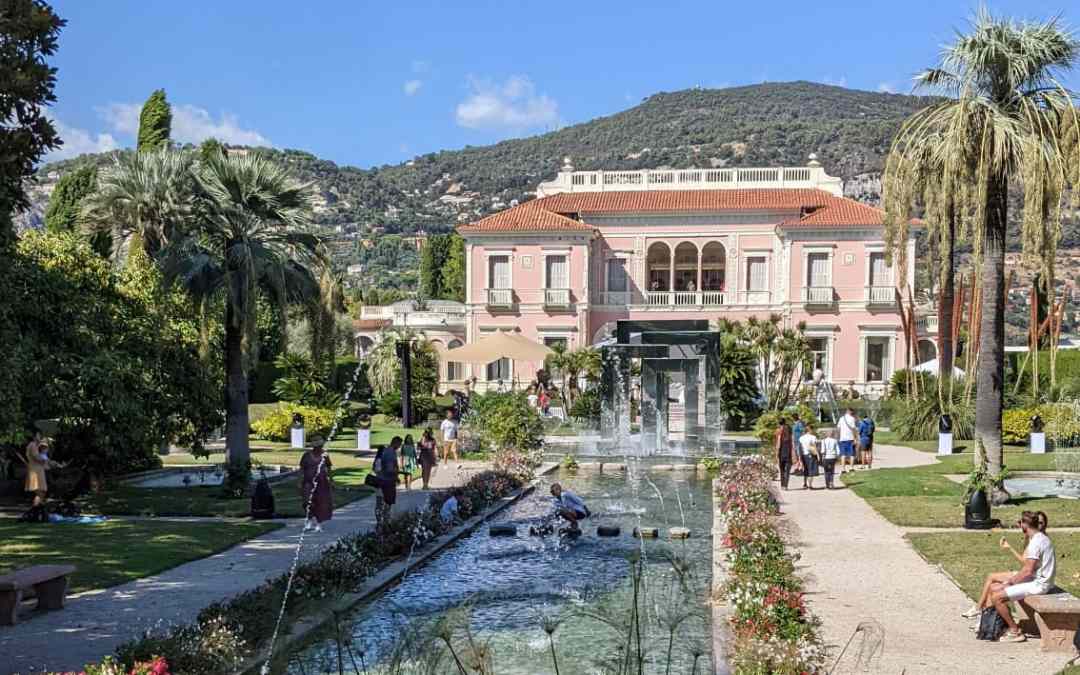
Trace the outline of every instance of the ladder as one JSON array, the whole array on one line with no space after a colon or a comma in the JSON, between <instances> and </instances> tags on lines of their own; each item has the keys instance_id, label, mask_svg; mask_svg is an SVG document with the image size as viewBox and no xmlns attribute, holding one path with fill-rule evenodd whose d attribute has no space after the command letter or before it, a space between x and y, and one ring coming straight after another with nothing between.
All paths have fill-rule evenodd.
<instances>
[{"instance_id":1,"label":"ladder","mask_svg":"<svg viewBox=\"0 0 1080 675\"><path fill-rule=\"evenodd\" d=\"M832 384L823 377L815 386L814 397L819 419L820 421L823 405L827 405L827 411L831 417L830 421L834 423L838 421L840 417L840 410L836 400Z\"/></svg>"}]
</instances>

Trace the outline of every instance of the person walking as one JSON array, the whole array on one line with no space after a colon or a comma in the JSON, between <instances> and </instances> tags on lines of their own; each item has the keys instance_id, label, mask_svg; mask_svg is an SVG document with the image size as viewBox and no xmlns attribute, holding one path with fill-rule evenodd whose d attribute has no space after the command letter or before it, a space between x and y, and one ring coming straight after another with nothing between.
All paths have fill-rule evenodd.
<instances>
[{"instance_id":1,"label":"person walking","mask_svg":"<svg viewBox=\"0 0 1080 675\"><path fill-rule=\"evenodd\" d=\"M304 531L322 532L322 524L332 518L333 506L332 483L330 475L332 463L324 448L325 440L318 434L312 436L309 442L310 447L302 456L300 462L300 477L299 486L301 501L306 517Z\"/></svg>"},{"instance_id":2,"label":"person walking","mask_svg":"<svg viewBox=\"0 0 1080 675\"><path fill-rule=\"evenodd\" d=\"M417 449L412 434L407 434L404 439L401 452L402 456L401 461L401 474L404 480L407 490L411 490L411 482L415 475L417 468Z\"/></svg>"},{"instance_id":3,"label":"person walking","mask_svg":"<svg viewBox=\"0 0 1080 675\"><path fill-rule=\"evenodd\" d=\"M377 476L379 488L376 498L375 509L376 527L381 527L389 518L396 500L396 488L399 469L398 455L403 442L401 436L394 436L389 445L382 448L377 452L373 467L373 471Z\"/></svg>"},{"instance_id":4,"label":"person walking","mask_svg":"<svg viewBox=\"0 0 1080 675\"><path fill-rule=\"evenodd\" d=\"M831 430L826 429L822 431L823 437L820 441L820 449L821 461L825 479L826 488L830 490L834 489L835 466L839 455L839 446L837 440L833 438Z\"/></svg>"},{"instance_id":5,"label":"person walking","mask_svg":"<svg viewBox=\"0 0 1080 675\"><path fill-rule=\"evenodd\" d=\"M438 464L437 449L437 445L433 430L430 426L425 429L419 444L419 462L421 469L422 489L427 490L429 486L433 468Z\"/></svg>"},{"instance_id":6,"label":"person walking","mask_svg":"<svg viewBox=\"0 0 1080 675\"><path fill-rule=\"evenodd\" d=\"M782 489L787 490L792 466L799 464L798 455L794 448L791 429L787 424L786 418L781 415L774 439L774 448L777 453L778 462L780 473L780 481Z\"/></svg>"},{"instance_id":7,"label":"person walking","mask_svg":"<svg viewBox=\"0 0 1080 675\"><path fill-rule=\"evenodd\" d=\"M459 424L454 418L452 411L447 410L446 417L441 423L440 428L443 437L442 456L442 461L446 462L450 454L456 462L458 458L458 436Z\"/></svg>"},{"instance_id":8,"label":"person walking","mask_svg":"<svg viewBox=\"0 0 1080 675\"><path fill-rule=\"evenodd\" d=\"M794 413L792 425L792 451L798 462L795 471L803 473L804 479L804 487L806 486L805 473L806 468L801 459L801 450L800 441L801 437L805 432L806 428L798 413Z\"/></svg>"},{"instance_id":9,"label":"person walking","mask_svg":"<svg viewBox=\"0 0 1080 675\"><path fill-rule=\"evenodd\" d=\"M841 469L841 474L854 469L855 451L855 446L858 422L853 409L848 407L837 424L839 440L839 450Z\"/></svg>"},{"instance_id":10,"label":"person walking","mask_svg":"<svg viewBox=\"0 0 1080 675\"><path fill-rule=\"evenodd\" d=\"M805 431L799 440L802 462L804 469L804 489L814 490L813 482L818 472L818 464L819 454L818 439L812 428L806 427Z\"/></svg>"},{"instance_id":11,"label":"person walking","mask_svg":"<svg viewBox=\"0 0 1080 675\"><path fill-rule=\"evenodd\" d=\"M873 447L876 428L874 421L869 417L869 412L864 412L863 418L859 423L858 428L860 460L868 469L872 468L873 456Z\"/></svg>"}]
</instances>

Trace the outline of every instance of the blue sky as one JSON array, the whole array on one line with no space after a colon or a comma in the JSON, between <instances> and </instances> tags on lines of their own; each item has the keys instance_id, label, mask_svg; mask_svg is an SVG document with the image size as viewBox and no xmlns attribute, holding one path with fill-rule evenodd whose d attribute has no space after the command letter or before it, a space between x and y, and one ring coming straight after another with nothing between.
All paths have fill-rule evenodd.
<instances>
[{"instance_id":1,"label":"blue sky","mask_svg":"<svg viewBox=\"0 0 1080 675\"><path fill-rule=\"evenodd\" d=\"M932 62L955 28L963 28L977 4L944 0L817 2L778 0L767 2L592 0L413 2L409 0L300 2L279 0L109 0L54 0L56 11L68 20L54 64L59 68L56 104L51 112L68 146L50 158L133 145L139 105L154 88L164 87L174 107L174 139L194 142L211 135L228 142L303 149L337 162L365 167L404 161L417 154L533 134L620 111L653 93L696 86L721 87L770 81L811 80L861 89L907 92L912 74ZM1072 26L1080 25L1080 10L1065 0L1001 0L988 5L996 13L1033 18L1061 15ZM1080 73L1074 71L1067 84L1080 88Z\"/></svg>"}]
</instances>

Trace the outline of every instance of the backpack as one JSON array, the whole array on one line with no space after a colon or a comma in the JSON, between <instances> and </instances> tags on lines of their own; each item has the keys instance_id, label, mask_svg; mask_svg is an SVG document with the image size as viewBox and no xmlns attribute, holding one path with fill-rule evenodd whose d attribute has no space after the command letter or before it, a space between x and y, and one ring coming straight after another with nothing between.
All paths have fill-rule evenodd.
<instances>
[{"instance_id":1,"label":"backpack","mask_svg":"<svg viewBox=\"0 0 1080 675\"><path fill-rule=\"evenodd\" d=\"M976 638L980 640L996 641L1003 635L1007 628L1004 620L993 606L982 610L979 620L979 626L976 633Z\"/></svg>"}]
</instances>

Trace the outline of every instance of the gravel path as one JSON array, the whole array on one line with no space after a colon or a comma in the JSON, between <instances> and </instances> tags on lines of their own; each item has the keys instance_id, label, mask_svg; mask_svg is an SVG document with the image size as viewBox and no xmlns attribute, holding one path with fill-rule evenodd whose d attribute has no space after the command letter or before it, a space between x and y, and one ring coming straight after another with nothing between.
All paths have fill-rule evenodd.
<instances>
[{"instance_id":1,"label":"gravel path","mask_svg":"<svg viewBox=\"0 0 1080 675\"><path fill-rule=\"evenodd\" d=\"M201 610L212 603L256 587L290 569L303 520L288 519L285 526L215 555L194 561L152 576L103 590L88 591L69 597L63 611L25 615L15 627L0 627L0 673L31 673L43 670L58 671L81 670L82 666L114 652L116 647L141 635L147 628L193 621ZM369 496L338 509L322 533L305 536L303 555L305 559L316 556L320 550L347 534L374 529L374 500ZM466 481L472 473L486 468L481 463L464 461L437 469L432 487L443 488ZM418 480L410 492L400 487L395 512L417 508L426 500L428 493L420 490Z\"/></svg>"},{"instance_id":2,"label":"gravel path","mask_svg":"<svg viewBox=\"0 0 1080 675\"><path fill-rule=\"evenodd\" d=\"M834 673L873 672L895 674L1056 674L1067 662L1069 654L1042 654L1036 639L1020 644L1001 644L978 641L969 629L970 621L959 616L972 602L943 573L922 559L904 538L905 530L886 521L863 500L847 489L802 491L800 478L793 477L791 491L780 492L781 508L794 528L802 556L798 569L807 581L809 607L823 620L822 633L831 653L830 667L861 623L871 628L854 638ZM935 462L935 456L906 447L881 445L875 447L875 467L923 465ZM884 649L870 660L865 657L879 642Z\"/></svg>"}]
</instances>

